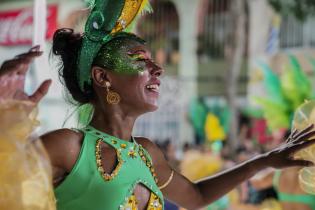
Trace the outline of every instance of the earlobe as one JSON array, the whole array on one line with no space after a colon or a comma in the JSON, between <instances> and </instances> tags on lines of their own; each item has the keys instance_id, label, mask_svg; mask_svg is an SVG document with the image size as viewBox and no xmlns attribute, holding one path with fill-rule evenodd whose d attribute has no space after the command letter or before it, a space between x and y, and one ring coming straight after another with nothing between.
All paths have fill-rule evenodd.
<instances>
[{"instance_id":1,"label":"earlobe","mask_svg":"<svg viewBox=\"0 0 315 210\"><path fill-rule=\"evenodd\" d=\"M107 71L104 69L100 67L94 66L93 68L92 66L91 75L92 79L95 85L102 87L105 87L106 89L106 82L110 82L107 75Z\"/></svg>"}]
</instances>

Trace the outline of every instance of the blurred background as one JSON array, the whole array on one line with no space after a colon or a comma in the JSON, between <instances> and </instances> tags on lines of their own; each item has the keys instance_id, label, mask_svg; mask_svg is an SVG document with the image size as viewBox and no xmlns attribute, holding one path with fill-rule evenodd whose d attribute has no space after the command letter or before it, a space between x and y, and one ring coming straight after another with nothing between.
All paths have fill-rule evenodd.
<instances>
[{"instance_id":1,"label":"blurred background","mask_svg":"<svg viewBox=\"0 0 315 210\"><path fill-rule=\"evenodd\" d=\"M146 40L154 58L167 71L162 79L160 106L158 111L144 115L137 122L134 135L142 135L150 138L161 146L172 165L193 180L212 174L271 148L279 143L289 129L294 109L306 99L313 99L315 63L315 2L310 0L151 0L154 13L144 15L137 24L136 33ZM53 84L47 97L40 103L40 115L41 125L39 133L63 127L77 127L77 108L66 103L63 88L58 78L55 59L50 54L52 37L55 30L64 27L82 31L84 21L88 15L87 4L84 0L47 0L46 11L39 16L42 21L46 20L45 41L43 45L44 56L32 65L28 77L26 89L31 92L46 78L53 78ZM0 63L28 50L32 46L34 37L34 0L0 0ZM247 195L250 188L245 185L232 194L221 200L219 204L207 209L239 209L230 203L250 203ZM276 119L282 117L277 125L270 123L270 118ZM301 98L299 90L310 93ZM174 205L166 209L178 209ZM289 98L298 92L299 96ZM274 102L281 98L281 103ZM285 111L280 107L285 104Z\"/></svg>"}]
</instances>

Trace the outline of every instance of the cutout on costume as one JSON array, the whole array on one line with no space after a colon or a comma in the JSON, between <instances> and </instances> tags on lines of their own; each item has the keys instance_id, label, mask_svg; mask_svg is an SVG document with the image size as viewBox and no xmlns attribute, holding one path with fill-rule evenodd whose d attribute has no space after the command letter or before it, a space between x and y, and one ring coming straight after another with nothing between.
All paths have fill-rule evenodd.
<instances>
[{"instance_id":1,"label":"cutout on costume","mask_svg":"<svg viewBox=\"0 0 315 210\"><path fill-rule=\"evenodd\" d=\"M111 145L99 139L96 144L96 161L98 170L102 176L105 181L109 181L113 179L118 173L122 165L122 161L120 151L115 148ZM102 154L102 149L106 144L107 146L107 152ZM114 158L111 157L115 156L114 157Z\"/></svg>"},{"instance_id":2,"label":"cutout on costume","mask_svg":"<svg viewBox=\"0 0 315 210\"><path fill-rule=\"evenodd\" d=\"M144 184L140 182L138 183L137 183L133 189L132 194L127 198L125 203L119 207L121 208L119 209L133 209L131 210L139 209L156 210L162 210L162 203L160 199L156 194L151 191L151 189ZM148 196L142 199L146 201L145 203L139 203L139 198L138 200L137 196L146 194L142 192L145 190L146 192L147 190Z\"/></svg>"}]
</instances>

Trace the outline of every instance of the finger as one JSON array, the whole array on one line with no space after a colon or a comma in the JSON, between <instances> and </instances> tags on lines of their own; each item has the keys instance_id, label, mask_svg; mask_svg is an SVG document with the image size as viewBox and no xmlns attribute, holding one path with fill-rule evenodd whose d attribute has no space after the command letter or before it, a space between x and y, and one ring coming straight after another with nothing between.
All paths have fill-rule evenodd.
<instances>
[{"instance_id":1,"label":"finger","mask_svg":"<svg viewBox=\"0 0 315 210\"><path fill-rule=\"evenodd\" d=\"M22 54L15 58L11 65L12 65L11 68L16 68L16 70L18 73L19 74L24 74L28 71L29 67L29 66L33 61L35 58L41 56L43 52L39 51L35 51L37 52L30 52L23 54Z\"/></svg>"},{"instance_id":2,"label":"finger","mask_svg":"<svg viewBox=\"0 0 315 210\"><path fill-rule=\"evenodd\" d=\"M0 72L0 77L3 78L5 77L9 79L10 78L14 79L17 75L17 77L23 76L24 78L26 73L29 68L29 64L26 64L22 62L18 63L12 64L12 66L6 67L5 70Z\"/></svg>"},{"instance_id":3,"label":"finger","mask_svg":"<svg viewBox=\"0 0 315 210\"><path fill-rule=\"evenodd\" d=\"M293 138L295 138L295 137L298 132L297 128L296 130L295 128L292 133L289 135Z\"/></svg>"},{"instance_id":4,"label":"finger","mask_svg":"<svg viewBox=\"0 0 315 210\"><path fill-rule=\"evenodd\" d=\"M29 52L39 51L40 49L40 45L36 45L34 46L31 48L30 48Z\"/></svg>"},{"instance_id":5,"label":"finger","mask_svg":"<svg viewBox=\"0 0 315 210\"><path fill-rule=\"evenodd\" d=\"M297 139L293 141L296 142L307 140L310 138L314 137L315 135L315 131L313 130L311 131L310 131L306 133L305 133L297 138Z\"/></svg>"},{"instance_id":6,"label":"finger","mask_svg":"<svg viewBox=\"0 0 315 210\"><path fill-rule=\"evenodd\" d=\"M29 65L35 58L40 56L44 52L38 51L34 52L30 52L19 55L14 58L14 59L4 62L2 66L1 65L0 76L6 74L10 72L17 72L20 74L26 73L26 72L28 69Z\"/></svg>"},{"instance_id":7,"label":"finger","mask_svg":"<svg viewBox=\"0 0 315 210\"><path fill-rule=\"evenodd\" d=\"M305 134L306 133L310 131L314 128L314 125L312 124L310 125L301 131L296 134L295 138L299 138L300 136Z\"/></svg>"},{"instance_id":8,"label":"finger","mask_svg":"<svg viewBox=\"0 0 315 210\"><path fill-rule=\"evenodd\" d=\"M41 56L44 53L41 51L29 51L29 52L18 55L14 58L18 59L22 59L28 61L30 61L37 57Z\"/></svg>"},{"instance_id":9,"label":"finger","mask_svg":"<svg viewBox=\"0 0 315 210\"><path fill-rule=\"evenodd\" d=\"M294 135L292 135L293 133L291 134L290 135L286 140L285 143L287 144L293 141L294 140L294 136L293 138ZM295 132L297 130L293 131Z\"/></svg>"},{"instance_id":10,"label":"finger","mask_svg":"<svg viewBox=\"0 0 315 210\"><path fill-rule=\"evenodd\" d=\"M17 71L21 69L24 64L20 63L15 60L9 60L11 61L6 61L2 66L0 72L0 76L4 76L3 75L12 73Z\"/></svg>"},{"instance_id":11,"label":"finger","mask_svg":"<svg viewBox=\"0 0 315 210\"><path fill-rule=\"evenodd\" d=\"M51 80L47 80L43 82L37 90L36 90L34 94L29 97L29 99L35 103L37 103L46 95L48 91L52 81Z\"/></svg>"},{"instance_id":12,"label":"finger","mask_svg":"<svg viewBox=\"0 0 315 210\"><path fill-rule=\"evenodd\" d=\"M301 150L311 146L314 144L315 144L315 139L311 139L309 140L304 141L297 143L299 144L292 145L289 149L291 154L292 152L293 154Z\"/></svg>"},{"instance_id":13,"label":"finger","mask_svg":"<svg viewBox=\"0 0 315 210\"><path fill-rule=\"evenodd\" d=\"M288 166L292 166L293 167L297 166L302 167L310 167L314 166L314 163L310 161L304 160L297 160L291 159L288 164Z\"/></svg>"}]
</instances>

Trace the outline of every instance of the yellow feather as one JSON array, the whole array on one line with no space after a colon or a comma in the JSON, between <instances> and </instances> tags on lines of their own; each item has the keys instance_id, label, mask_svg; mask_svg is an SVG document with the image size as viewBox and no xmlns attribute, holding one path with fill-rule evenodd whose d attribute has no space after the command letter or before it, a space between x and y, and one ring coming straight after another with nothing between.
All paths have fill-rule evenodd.
<instances>
[{"instance_id":1,"label":"yellow feather","mask_svg":"<svg viewBox=\"0 0 315 210\"><path fill-rule=\"evenodd\" d=\"M148 12L150 13L152 12L152 8L150 4L149 0L143 0L137 14L137 17L140 13L141 14Z\"/></svg>"}]
</instances>

